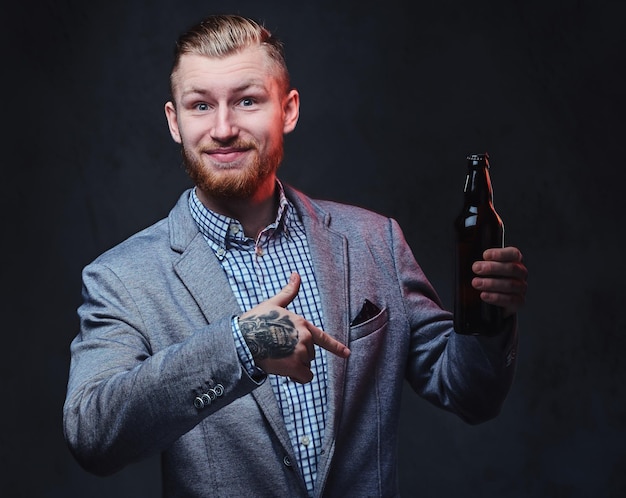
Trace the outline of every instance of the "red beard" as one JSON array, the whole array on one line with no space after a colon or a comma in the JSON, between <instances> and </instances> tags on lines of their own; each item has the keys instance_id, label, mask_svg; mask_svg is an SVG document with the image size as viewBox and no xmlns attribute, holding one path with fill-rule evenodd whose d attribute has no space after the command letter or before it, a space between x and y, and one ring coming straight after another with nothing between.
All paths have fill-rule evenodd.
<instances>
[{"instance_id":1,"label":"red beard","mask_svg":"<svg viewBox=\"0 0 626 498\"><path fill-rule=\"evenodd\" d=\"M283 144L282 140L276 146L265 155L261 156L255 143L251 142L232 142L224 146L246 149L257 152L250 163L243 168L239 167L230 169L226 165L221 171L217 171L212 167L205 164L200 157L205 153L215 148L208 146L200 147L200 154L188 150L183 143L182 152L185 169L196 186L205 193L215 198L226 199L231 198L244 199L252 197L264 183L266 179L276 172L283 158Z\"/></svg>"}]
</instances>

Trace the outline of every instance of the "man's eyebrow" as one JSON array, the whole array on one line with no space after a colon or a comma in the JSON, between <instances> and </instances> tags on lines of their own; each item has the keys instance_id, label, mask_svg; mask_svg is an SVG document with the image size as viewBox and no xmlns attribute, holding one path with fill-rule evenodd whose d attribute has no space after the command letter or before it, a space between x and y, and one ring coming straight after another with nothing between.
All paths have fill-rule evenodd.
<instances>
[{"instance_id":1,"label":"man's eyebrow","mask_svg":"<svg viewBox=\"0 0 626 498\"><path fill-rule=\"evenodd\" d=\"M266 85L261 81L253 80L243 82L238 86L233 89L237 93L244 92L250 89L255 89L266 90Z\"/></svg>"},{"instance_id":2,"label":"man's eyebrow","mask_svg":"<svg viewBox=\"0 0 626 498\"><path fill-rule=\"evenodd\" d=\"M187 89L182 92L181 95L183 97L194 94L203 95L207 93L205 90L198 88L193 87L188 89Z\"/></svg>"}]
</instances>

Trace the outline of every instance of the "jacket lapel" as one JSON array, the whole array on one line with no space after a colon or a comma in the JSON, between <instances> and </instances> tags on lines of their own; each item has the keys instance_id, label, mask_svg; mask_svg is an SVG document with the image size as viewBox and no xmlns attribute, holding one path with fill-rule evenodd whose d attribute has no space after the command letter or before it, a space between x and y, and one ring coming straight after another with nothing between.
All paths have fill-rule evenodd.
<instances>
[{"instance_id":1,"label":"jacket lapel","mask_svg":"<svg viewBox=\"0 0 626 498\"><path fill-rule=\"evenodd\" d=\"M286 188L287 193L297 206L304 224L322 304L324 316L324 331L342 343L348 345L349 319L348 311L349 307L347 247L347 240L343 235L330 229L331 216L311 203L309 199L295 190ZM324 488L319 486L325 482L334 451L336 432L341 416L343 405L345 374L347 361L328 352L329 377L328 382L328 413L323 446L327 450L321 458L318 467L317 486L319 492Z\"/></svg>"},{"instance_id":2,"label":"jacket lapel","mask_svg":"<svg viewBox=\"0 0 626 498\"><path fill-rule=\"evenodd\" d=\"M198 232L175 264L175 270L182 281L197 303L208 323L212 323L229 314L235 315L240 314L241 310L234 295L230 290L230 284L218 260L213 253L202 235Z\"/></svg>"}]
</instances>

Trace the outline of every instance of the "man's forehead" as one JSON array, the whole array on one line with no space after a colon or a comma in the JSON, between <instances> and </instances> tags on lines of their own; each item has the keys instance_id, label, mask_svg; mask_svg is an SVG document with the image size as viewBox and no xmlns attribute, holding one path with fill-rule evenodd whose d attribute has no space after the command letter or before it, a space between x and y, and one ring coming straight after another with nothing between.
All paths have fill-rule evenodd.
<instances>
[{"instance_id":1,"label":"man's forehead","mask_svg":"<svg viewBox=\"0 0 626 498\"><path fill-rule=\"evenodd\" d=\"M218 71L226 71L240 69L255 69L265 71L270 71L272 64L272 60L268 53L260 46L249 46L230 54L217 57L198 53L187 53L180 56L176 70L195 69L201 69Z\"/></svg>"},{"instance_id":2,"label":"man's forehead","mask_svg":"<svg viewBox=\"0 0 626 498\"><path fill-rule=\"evenodd\" d=\"M206 91L208 87L226 86L235 91L256 87L267 89L273 85L278 75L268 55L264 53L262 58L259 53L259 47L252 47L231 55L218 58L195 54L185 54L180 58L178 66L172 76L172 83L185 94L194 91Z\"/></svg>"}]
</instances>

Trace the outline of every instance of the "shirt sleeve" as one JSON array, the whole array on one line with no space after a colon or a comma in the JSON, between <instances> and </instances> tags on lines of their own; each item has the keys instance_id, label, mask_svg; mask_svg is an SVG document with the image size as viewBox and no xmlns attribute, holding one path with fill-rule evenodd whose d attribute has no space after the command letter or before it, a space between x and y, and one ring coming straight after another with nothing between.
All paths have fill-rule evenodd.
<instances>
[{"instance_id":1,"label":"shirt sleeve","mask_svg":"<svg viewBox=\"0 0 626 498\"><path fill-rule=\"evenodd\" d=\"M266 377L266 373L255 364L253 357L244 339L239 326L239 316L233 316L231 320L233 337L235 342L236 350L237 354L242 365L245 370L252 379L258 382Z\"/></svg>"}]
</instances>

